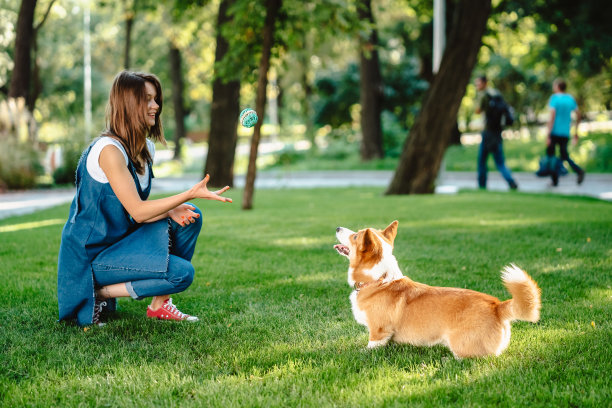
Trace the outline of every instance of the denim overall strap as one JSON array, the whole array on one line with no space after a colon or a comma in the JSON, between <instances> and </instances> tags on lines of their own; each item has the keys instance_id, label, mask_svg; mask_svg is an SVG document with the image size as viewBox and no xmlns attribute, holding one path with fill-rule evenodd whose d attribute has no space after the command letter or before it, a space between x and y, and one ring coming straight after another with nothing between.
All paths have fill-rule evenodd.
<instances>
[{"instance_id":1,"label":"denim overall strap","mask_svg":"<svg viewBox=\"0 0 612 408\"><path fill-rule=\"evenodd\" d=\"M138 174L132 161L129 159L128 167L133 178L139 195L142 200L146 200L148 197L151 190L151 186L153 177L152 166L150 162L147 162L147 166L149 171L149 182L147 187L144 191L142 188L139 181Z\"/></svg>"}]
</instances>

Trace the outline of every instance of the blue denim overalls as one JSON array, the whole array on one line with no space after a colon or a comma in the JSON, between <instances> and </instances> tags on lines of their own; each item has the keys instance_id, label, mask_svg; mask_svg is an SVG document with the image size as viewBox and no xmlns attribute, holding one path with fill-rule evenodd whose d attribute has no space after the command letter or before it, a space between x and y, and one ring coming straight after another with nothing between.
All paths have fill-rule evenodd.
<instances>
[{"instance_id":1,"label":"blue denim overalls","mask_svg":"<svg viewBox=\"0 0 612 408\"><path fill-rule=\"evenodd\" d=\"M169 247L169 221L165 219L152 223L138 224L132 219L114 193L109 183L99 183L91 177L86 168L87 157L97 138L90 145L80 158L76 173L76 193L71 205L68 220L63 229L58 261L58 292L59 320L76 320L79 325L92 324L95 294L92 262L100 252L122 240L121 248L125 249L118 254L122 265L157 272L164 272L168 269ZM130 160L128 167L132 175L139 194L142 200L146 200L149 195L153 176L151 164L149 163L149 183L147 188L142 191L134 165ZM115 302L110 302L113 310Z\"/></svg>"}]
</instances>

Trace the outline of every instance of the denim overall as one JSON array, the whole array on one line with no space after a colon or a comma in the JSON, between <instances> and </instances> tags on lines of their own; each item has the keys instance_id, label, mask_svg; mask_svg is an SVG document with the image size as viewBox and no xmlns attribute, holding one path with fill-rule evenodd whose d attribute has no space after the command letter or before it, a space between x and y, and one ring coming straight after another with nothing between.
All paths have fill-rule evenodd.
<instances>
[{"instance_id":1,"label":"denim overall","mask_svg":"<svg viewBox=\"0 0 612 408\"><path fill-rule=\"evenodd\" d=\"M92 324L95 294L94 289L94 275L91 263L104 251L108 252L121 268L158 273L164 273L168 270L170 238L169 230L173 225L169 218L150 223L138 224L130 216L114 193L109 183L99 183L91 177L86 168L87 157L97 138L90 145L80 158L76 173L76 193L71 205L68 220L63 229L58 261L58 294L59 320L76 320L79 325ZM149 184L143 192L140 185L134 165L130 160L128 165L141 199L146 200L149 195L153 176L151 163L149 163ZM114 310L115 304L114 299L110 302L110 309Z\"/></svg>"}]
</instances>

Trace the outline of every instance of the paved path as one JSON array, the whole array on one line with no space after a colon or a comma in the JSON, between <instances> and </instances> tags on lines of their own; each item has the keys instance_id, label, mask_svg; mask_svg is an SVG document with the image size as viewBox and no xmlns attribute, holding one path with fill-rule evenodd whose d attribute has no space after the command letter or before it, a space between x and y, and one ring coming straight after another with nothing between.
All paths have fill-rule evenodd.
<instances>
[{"instance_id":1,"label":"paved path","mask_svg":"<svg viewBox=\"0 0 612 408\"><path fill-rule=\"evenodd\" d=\"M367 186L384 187L388 186L394 171L327 171L279 172L259 172L256 179L256 189ZM558 186L553 188L548 178L538 178L531 173L513 173L521 191L532 193L550 193L589 196L612 202L612 174L588 174L580 187L576 183L576 175L570 174L561 178ZM71 201L74 195L74 189L55 189L53 190L38 190L0 194L0 219L17 215L25 214ZM454 194L460 189L477 189L475 172L444 172L440 177L435 193L442 194ZM170 192L179 192L189 188L199 180L195 177L153 179L153 193ZM489 172L488 189L495 191L505 191L509 188L497 171ZM245 176L235 176L235 187L240 188L244 186Z\"/></svg>"}]
</instances>

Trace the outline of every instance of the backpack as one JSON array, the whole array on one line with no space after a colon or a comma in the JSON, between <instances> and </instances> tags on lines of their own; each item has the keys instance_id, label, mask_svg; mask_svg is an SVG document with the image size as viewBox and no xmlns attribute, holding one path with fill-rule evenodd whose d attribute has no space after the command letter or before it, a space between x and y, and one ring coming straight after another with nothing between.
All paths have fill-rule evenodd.
<instances>
[{"instance_id":1,"label":"backpack","mask_svg":"<svg viewBox=\"0 0 612 408\"><path fill-rule=\"evenodd\" d=\"M541 177L545 177L552 176L554 173L558 176L568 175L568 171L565 167L562 160L554 156L545 155L540 158L539 165L539 169L535 172L536 176Z\"/></svg>"},{"instance_id":2,"label":"backpack","mask_svg":"<svg viewBox=\"0 0 612 408\"><path fill-rule=\"evenodd\" d=\"M502 129L507 126L511 126L514 122L513 110L505 101L501 94L497 93L487 93L488 98L489 96L488 106L486 110L486 122L489 127L495 129Z\"/></svg>"}]
</instances>

